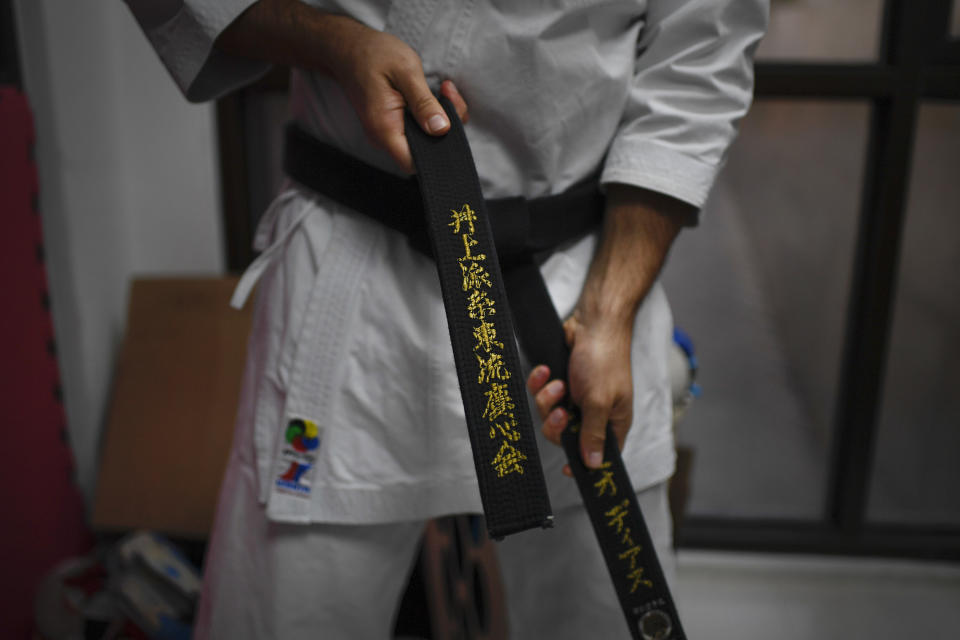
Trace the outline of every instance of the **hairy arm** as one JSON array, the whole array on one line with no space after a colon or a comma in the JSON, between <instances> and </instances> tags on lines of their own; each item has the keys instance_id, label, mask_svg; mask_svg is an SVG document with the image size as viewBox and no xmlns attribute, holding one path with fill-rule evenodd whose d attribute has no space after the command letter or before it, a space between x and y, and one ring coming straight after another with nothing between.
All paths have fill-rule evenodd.
<instances>
[{"instance_id":1,"label":"hairy arm","mask_svg":"<svg viewBox=\"0 0 960 640\"><path fill-rule=\"evenodd\" d=\"M442 108L428 87L419 55L404 42L394 36L372 29L349 17L324 12L296 0L259 0L233 22L218 38L215 47L232 55L262 60L329 74L343 87L372 142L385 149L405 172L414 173L414 167L404 132L404 109L409 108L425 132L440 136L449 130L449 123ZM446 81L441 88L442 93L452 101L461 119L467 121L467 105L451 81Z\"/></svg>"},{"instance_id":2,"label":"hairy arm","mask_svg":"<svg viewBox=\"0 0 960 640\"><path fill-rule=\"evenodd\" d=\"M607 422L611 423L621 448L632 420L632 380L630 356L634 320L639 307L658 276L670 248L692 206L656 192L629 186L612 184L608 186L606 213L600 242L589 269L584 288L573 313L564 324L567 341L571 348L569 390L572 400L582 409L581 454L588 467L595 468L601 465ZM555 407L567 390L561 380L555 380L547 384L549 372L545 366L537 366L528 378L528 386L535 395L537 408L544 421L544 435L558 445L568 418L563 409Z\"/></svg>"}]
</instances>

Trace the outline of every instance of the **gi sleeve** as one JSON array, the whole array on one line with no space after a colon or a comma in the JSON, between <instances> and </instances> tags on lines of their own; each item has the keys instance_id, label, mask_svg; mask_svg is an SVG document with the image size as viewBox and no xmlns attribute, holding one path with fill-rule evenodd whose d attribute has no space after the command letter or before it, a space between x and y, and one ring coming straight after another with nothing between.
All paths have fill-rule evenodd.
<instances>
[{"instance_id":1,"label":"gi sleeve","mask_svg":"<svg viewBox=\"0 0 960 640\"><path fill-rule=\"evenodd\" d=\"M228 55L214 48L214 42L221 32L256 0L124 0L169 72L188 100L192 102L201 102L216 98L254 80L270 69L269 64Z\"/></svg>"},{"instance_id":2,"label":"gi sleeve","mask_svg":"<svg viewBox=\"0 0 960 640\"><path fill-rule=\"evenodd\" d=\"M699 207L703 205L735 135L737 122L745 113L752 99L753 81L753 54L766 28L768 17L768 0L649 0L646 24L640 35L634 73L622 119L607 156L601 178L602 183L624 183L664 193Z\"/></svg>"}]
</instances>

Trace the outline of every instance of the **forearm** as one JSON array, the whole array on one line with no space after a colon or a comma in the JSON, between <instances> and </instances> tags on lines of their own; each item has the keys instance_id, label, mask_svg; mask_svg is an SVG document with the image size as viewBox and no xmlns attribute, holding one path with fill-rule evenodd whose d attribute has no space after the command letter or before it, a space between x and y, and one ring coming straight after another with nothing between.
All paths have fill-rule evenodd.
<instances>
[{"instance_id":1,"label":"forearm","mask_svg":"<svg viewBox=\"0 0 960 640\"><path fill-rule=\"evenodd\" d=\"M327 13L296 0L259 0L225 29L215 43L216 47L228 54L316 71L333 73L349 43L353 40L356 31L366 27L349 17Z\"/></svg>"},{"instance_id":2,"label":"forearm","mask_svg":"<svg viewBox=\"0 0 960 640\"><path fill-rule=\"evenodd\" d=\"M607 190L607 206L601 238L575 311L578 322L630 334L637 310L660 272L670 247L693 207L678 200L652 191L624 185L610 184Z\"/></svg>"}]
</instances>

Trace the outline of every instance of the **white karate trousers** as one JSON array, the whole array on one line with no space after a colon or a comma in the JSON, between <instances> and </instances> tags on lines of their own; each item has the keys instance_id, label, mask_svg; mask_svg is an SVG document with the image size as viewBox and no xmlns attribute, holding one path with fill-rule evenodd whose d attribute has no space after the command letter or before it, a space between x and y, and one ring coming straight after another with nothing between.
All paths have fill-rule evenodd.
<instances>
[{"instance_id":1,"label":"white karate trousers","mask_svg":"<svg viewBox=\"0 0 960 640\"><path fill-rule=\"evenodd\" d=\"M232 458L225 479L210 554L206 559L204 591L194 637L198 640L282 640L302 638L317 640L385 640L391 637L394 616L413 563L425 522L402 522L378 525L287 524L268 521L257 499L258 486L252 464ZM585 509L580 505L557 511L554 529L529 531L506 538L496 545L509 613L510 637L516 640L560 640L568 638L630 638ZM665 482L637 494L668 579L672 580L674 566Z\"/></svg>"}]
</instances>

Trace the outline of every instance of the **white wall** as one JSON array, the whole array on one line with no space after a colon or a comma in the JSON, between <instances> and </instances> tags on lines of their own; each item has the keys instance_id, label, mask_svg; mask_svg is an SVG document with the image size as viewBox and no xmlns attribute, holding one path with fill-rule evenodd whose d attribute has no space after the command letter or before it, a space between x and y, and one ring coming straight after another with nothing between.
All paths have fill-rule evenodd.
<instances>
[{"instance_id":1,"label":"white wall","mask_svg":"<svg viewBox=\"0 0 960 640\"><path fill-rule=\"evenodd\" d=\"M142 274L221 273L224 264L222 232L220 224L213 111L210 105L189 105L177 91L121 0L15 0L24 84L34 110L41 191L40 208L43 216L50 290L68 423L77 462L78 481L89 499L94 486L99 443L117 350L123 334L127 294L131 277Z\"/></svg>"}]
</instances>

